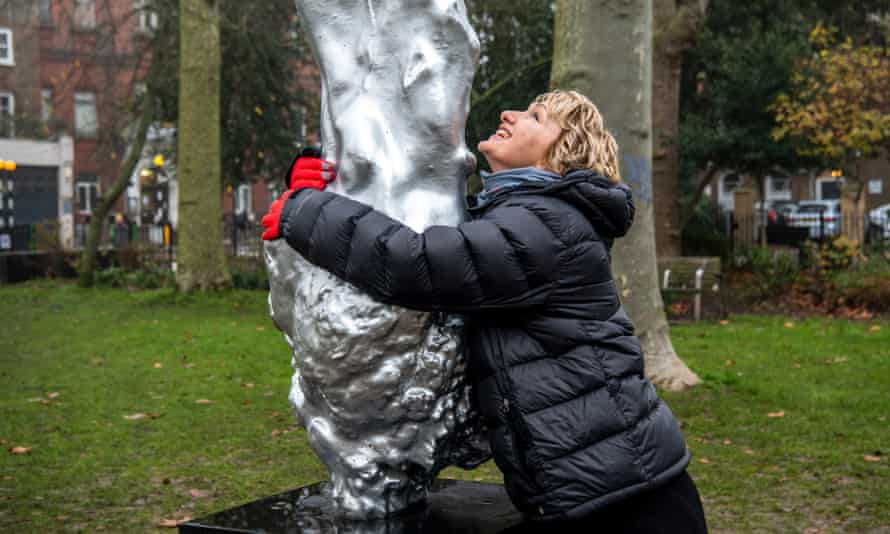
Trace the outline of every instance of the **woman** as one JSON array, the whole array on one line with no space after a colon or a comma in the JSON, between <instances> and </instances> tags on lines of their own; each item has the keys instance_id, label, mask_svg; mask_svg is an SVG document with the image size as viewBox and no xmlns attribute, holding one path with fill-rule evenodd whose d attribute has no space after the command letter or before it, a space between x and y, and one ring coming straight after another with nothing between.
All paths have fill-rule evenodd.
<instances>
[{"instance_id":1,"label":"woman","mask_svg":"<svg viewBox=\"0 0 890 534\"><path fill-rule=\"evenodd\" d=\"M620 184L617 147L594 104L578 93L557 91L539 96L526 111L505 111L496 133L478 145L494 173L483 173L483 191L470 203L470 221L455 227L435 226L420 234L366 205L322 190L332 164L316 159L298 159L292 185L303 190L284 194L264 219L264 240L282 237L308 260L357 286L380 301L419 310L461 312L467 317L465 332L469 371L481 412L489 428L492 451L512 501L530 520L558 522L561 529L610 532L707 532L698 492L685 470L690 458L677 422L643 374L643 356L632 325L621 306L610 268L609 246L629 230L635 212L629 188Z\"/></svg>"}]
</instances>

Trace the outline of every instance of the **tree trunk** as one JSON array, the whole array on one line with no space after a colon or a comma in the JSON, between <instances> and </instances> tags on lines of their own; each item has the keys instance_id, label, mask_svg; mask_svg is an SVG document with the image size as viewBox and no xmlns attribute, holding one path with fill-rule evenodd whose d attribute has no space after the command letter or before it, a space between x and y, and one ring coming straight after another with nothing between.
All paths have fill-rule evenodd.
<instances>
[{"instance_id":1,"label":"tree trunk","mask_svg":"<svg viewBox=\"0 0 890 534\"><path fill-rule=\"evenodd\" d=\"M629 235L616 243L613 253L613 271L627 311L635 323L645 354L647 376L656 384L668 390L681 390L699 383L699 379L677 356L671 343L658 282L653 219L651 162L652 148L651 124L652 58L652 0L558 0L555 30L555 43L552 82L554 88L575 89L589 96L599 106L608 127L614 134L622 152L622 175L634 187L637 206L635 223Z\"/></svg>"},{"instance_id":2,"label":"tree trunk","mask_svg":"<svg viewBox=\"0 0 890 534\"><path fill-rule=\"evenodd\" d=\"M142 110L136 132L129 146L129 154L120 169L118 177L107 193L103 195L101 201L93 213L89 226L86 243L81 255L79 266L79 286L88 287L93 285L98 250L104 230L105 222L108 214L120 196L126 189L134 170L140 159L146 139L148 129L153 117L149 98L146 94L142 100L141 106Z\"/></svg>"},{"instance_id":3,"label":"tree trunk","mask_svg":"<svg viewBox=\"0 0 890 534\"><path fill-rule=\"evenodd\" d=\"M652 170L656 243L657 256L678 256L682 254L679 165L679 101L683 54L694 42L702 21L707 2L699 0L654 0L653 7L654 28L653 95L652 121L654 146Z\"/></svg>"},{"instance_id":4,"label":"tree trunk","mask_svg":"<svg viewBox=\"0 0 890 534\"><path fill-rule=\"evenodd\" d=\"M180 59L178 141L179 225L177 255L177 285L181 291L205 290L225 287L230 284L223 246L221 196L220 80L219 6L217 0L180 0Z\"/></svg>"}]
</instances>

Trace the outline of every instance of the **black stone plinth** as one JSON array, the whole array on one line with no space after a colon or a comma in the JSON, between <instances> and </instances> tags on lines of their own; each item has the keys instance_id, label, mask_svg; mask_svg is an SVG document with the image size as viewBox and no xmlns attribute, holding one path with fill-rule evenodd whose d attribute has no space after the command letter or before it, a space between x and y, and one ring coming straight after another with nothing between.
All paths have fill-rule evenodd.
<instances>
[{"instance_id":1,"label":"black stone plinth","mask_svg":"<svg viewBox=\"0 0 890 534\"><path fill-rule=\"evenodd\" d=\"M181 524L178 531L182 534L205 533L331 534L496 534L522 522L522 517L509 500L502 485L496 484L437 479L434 483L426 503L412 508L397 516L376 520L360 521L337 517L324 493L325 483L319 483L269 497Z\"/></svg>"}]
</instances>

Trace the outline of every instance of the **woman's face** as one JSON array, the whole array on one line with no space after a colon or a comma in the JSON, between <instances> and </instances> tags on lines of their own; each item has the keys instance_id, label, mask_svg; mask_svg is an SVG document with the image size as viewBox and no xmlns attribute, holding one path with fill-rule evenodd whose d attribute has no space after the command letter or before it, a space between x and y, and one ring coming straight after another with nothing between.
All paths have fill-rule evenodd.
<instances>
[{"instance_id":1,"label":"woman's face","mask_svg":"<svg viewBox=\"0 0 890 534\"><path fill-rule=\"evenodd\" d=\"M548 169L546 157L550 148L558 139L562 131L559 125L549 117L546 106L540 103L532 103L526 111L504 111L501 115L501 123L495 133L486 140L481 141L478 146L479 151L485 156L493 172L509 169L527 167L536 167Z\"/></svg>"}]
</instances>

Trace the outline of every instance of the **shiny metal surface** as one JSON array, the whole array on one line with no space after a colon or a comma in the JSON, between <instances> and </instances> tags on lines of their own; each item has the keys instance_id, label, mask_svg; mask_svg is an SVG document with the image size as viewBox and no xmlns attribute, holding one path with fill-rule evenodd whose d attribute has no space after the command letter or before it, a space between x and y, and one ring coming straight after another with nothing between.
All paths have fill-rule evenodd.
<instances>
[{"instance_id":1,"label":"shiny metal surface","mask_svg":"<svg viewBox=\"0 0 890 534\"><path fill-rule=\"evenodd\" d=\"M292 349L294 374L289 398L307 430L309 442L331 473L330 496L342 514L353 517L385 517L424 499L432 479L446 465L475 466L490 455L481 422L471 406L463 356L459 351L460 321L457 317L443 318L378 303L359 290L301 259L282 239L265 245L265 259L270 277L270 314ZM464 132L472 80L479 54L479 42L467 19L463 0L296 0L304 28L309 34L322 71L322 127L325 157L338 162L338 178L333 190L371 205L419 231L435 224L456 225L463 214L463 180L476 164L465 145Z\"/></svg>"}]
</instances>

